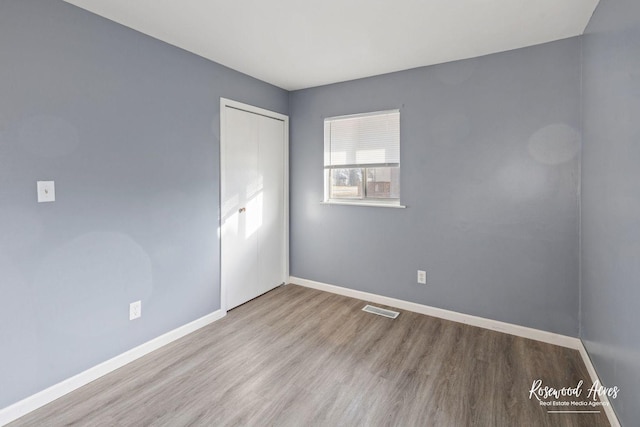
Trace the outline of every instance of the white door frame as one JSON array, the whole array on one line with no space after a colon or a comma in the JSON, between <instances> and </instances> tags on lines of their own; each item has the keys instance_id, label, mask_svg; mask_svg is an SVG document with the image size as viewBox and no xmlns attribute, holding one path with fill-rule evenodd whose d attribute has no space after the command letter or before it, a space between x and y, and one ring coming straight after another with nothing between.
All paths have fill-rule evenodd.
<instances>
[{"instance_id":1,"label":"white door frame","mask_svg":"<svg viewBox=\"0 0 640 427\"><path fill-rule=\"evenodd\" d=\"M284 243L283 247L284 275L283 280L286 284L289 276L289 117L282 114L221 97L220 102L220 165L219 188L219 222L218 233L219 237L220 267L220 307L222 312L226 314L227 308L227 302L226 300L227 290L222 280L222 185L222 178L226 169L223 152L226 141L225 116L227 107L229 107L248 112L283 121L284 123L284 190L284 228Z\"/></svg>"}]
</instances>

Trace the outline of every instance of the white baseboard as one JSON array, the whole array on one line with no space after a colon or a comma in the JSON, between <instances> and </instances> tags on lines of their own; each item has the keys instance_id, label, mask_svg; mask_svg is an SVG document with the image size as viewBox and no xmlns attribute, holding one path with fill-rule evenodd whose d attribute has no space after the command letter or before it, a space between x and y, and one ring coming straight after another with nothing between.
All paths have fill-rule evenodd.
<instances>
[{"instance_id":1,"label":"white baseboard","mask_svg":"<svg viewBox=\"0 0 640 427\"><path fill-rule=\"evenodd\" d=\"M91 368L7 407L0 410L0 426L3 426L25 415L30 412L43 406L62 396L75 390L125 365L141 357L224 317L227 313L221 309L173 330Z\"/></svg>"},{"instance_id":2,"label":"white baseboard","mask_svg":"<svg viewBox=\"0 0 640 427\"><path fill-rule=\"evenodd\" d=\"M604 384L600 381L596 370L586 349L584 345L581 340L579 352L590 376L591 382L593 385L597 380L600 384ZM598 397L603 404L602 407L612 427L620 427L619 421L611 404L611 403L606 395Z\"/></svg>"},{"instance_id":3,"label":"white baseboard","mask_svg":"<svg viewBox=\"0 0 640 427\"><path fill-rule=\"evenodd\" d=\"M327 284L291 276L289 279L290 283L346 296L410 311L474 326L492 330L565 347L578 350L582 345L580 339L527 327L456 312L402 300Z\"/></svg>"}]
</instances>

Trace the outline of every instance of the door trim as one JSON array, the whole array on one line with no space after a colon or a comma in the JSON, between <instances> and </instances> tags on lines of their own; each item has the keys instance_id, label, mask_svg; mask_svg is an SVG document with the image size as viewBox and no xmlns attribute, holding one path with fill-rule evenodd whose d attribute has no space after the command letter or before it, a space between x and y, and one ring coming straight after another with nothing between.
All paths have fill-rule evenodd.
<instances>
[{"instance_id":1,"label":"door trim","mask_svg":"<svg viewBox=\"0 0 640 427\"><path fill-rule=\"evenodd\" d=\"M283 208L284 216L283 220L284 224L283 266L284 276L282 279L285 284L290 274L289 269L289 116L229 99L220 97L220 124L219 165L220 169L219 182L219 202L218 217L219 254L220 272L219 276L220 288L220 308L225 314L227 310L226 291L222 278L222 180L225 170L225 165L223 153L226 139L225 119L226 109L228 107L264 116L284 122L284 204Z\"/></svg>"}]
</instances>

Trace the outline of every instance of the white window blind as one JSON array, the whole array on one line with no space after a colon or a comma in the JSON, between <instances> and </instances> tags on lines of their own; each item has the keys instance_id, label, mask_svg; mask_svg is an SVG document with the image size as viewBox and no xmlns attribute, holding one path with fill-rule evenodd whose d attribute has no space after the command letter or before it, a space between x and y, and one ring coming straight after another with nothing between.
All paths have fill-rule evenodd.
<instances>
[{"instance_id":1,"label":"white window blind","mask_svg":"<svg viewBox=\"0 0 640 427\"><path fill-rule=\"evenodd\" d=\"M328 118L324 120L324 152L325 202L400 207L400 110L384 111Z\"/></svg>"},{"instance_id":2,"label":"white window blind","mask_svg":"<svg viewBox=\"0 0 640 427\"><path fill-rule=\"evenodd\" d=\"M370 166L398 166L400 162L400 114L398 110L388 111L330 118L324 120L325 132L325 144L324 166L327 168L339 166L344 168Z\"/></svg>"}]
</instances>

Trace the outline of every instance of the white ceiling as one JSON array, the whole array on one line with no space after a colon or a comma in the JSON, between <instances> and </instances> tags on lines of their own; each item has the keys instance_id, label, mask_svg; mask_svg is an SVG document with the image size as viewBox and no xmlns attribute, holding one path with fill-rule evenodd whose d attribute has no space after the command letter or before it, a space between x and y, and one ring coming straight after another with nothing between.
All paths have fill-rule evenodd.
<instances>
[{"instance_id":1,"label":"white ceiling","mask_svg":"<svg viewBox=\"0 0 640 427\"><path fill-rule=\"evenodd\" d=\"M65 0L71 3L146 34L285 89L293 90L484 55L557 40L582 34L599 0L271 0Z\"/></svg>"}]
</instances>

